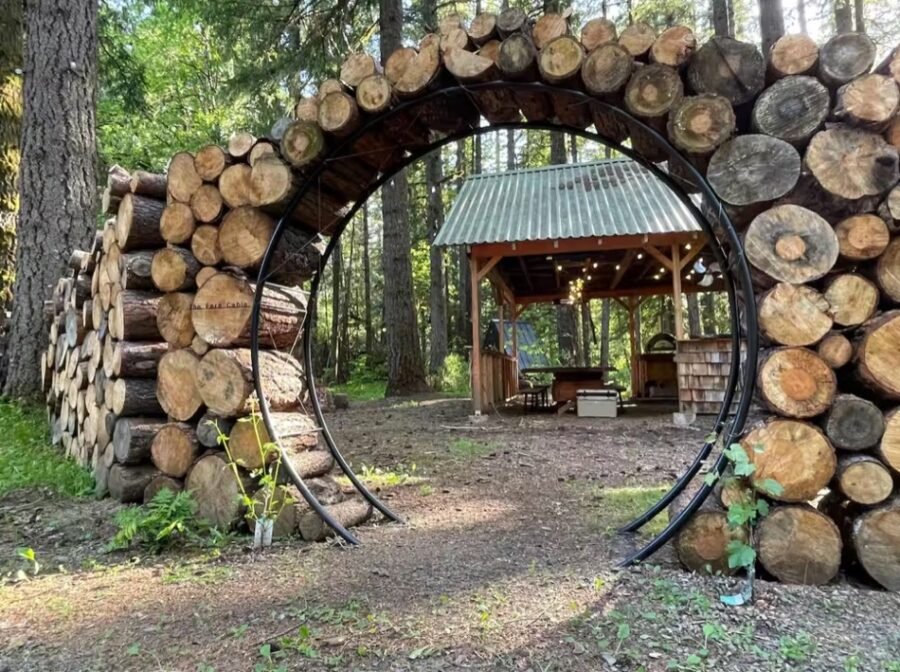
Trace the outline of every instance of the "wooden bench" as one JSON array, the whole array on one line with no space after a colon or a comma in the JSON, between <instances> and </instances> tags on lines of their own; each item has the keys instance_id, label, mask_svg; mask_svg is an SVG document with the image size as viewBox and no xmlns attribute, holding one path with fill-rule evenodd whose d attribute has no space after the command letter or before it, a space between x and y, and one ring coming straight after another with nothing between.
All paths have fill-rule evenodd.
<instances>
[{"instance_id":1,"label":"wooden bench","mask_svg":"<svg viewBox=\"0 0 900 672\"><path fill-rule=\"evenodd\" d=\"M548 391L550 386L545 384L527 386L520 386L518 393L524 396L524 409L526 413L530 410L534 410L546 407L548 403Z\"/></svg>"}]
</instances>

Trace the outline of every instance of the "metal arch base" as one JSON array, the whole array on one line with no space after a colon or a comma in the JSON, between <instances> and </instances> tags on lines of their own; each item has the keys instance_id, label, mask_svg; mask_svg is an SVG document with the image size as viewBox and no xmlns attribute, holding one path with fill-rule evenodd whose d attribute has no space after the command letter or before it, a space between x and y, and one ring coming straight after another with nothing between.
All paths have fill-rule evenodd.
<instances>
[{"instance_id":1,"label":"metal arch base","mask_svg":"<svg viewBox=\"0 0 900 672\"><path fill-rule=\"evenodd\" d=\"M727 446L741 433L752 400L758 347L756 310L749 269L738 234L704 176L658 132L621 109L593 98L581 91L540 83L509 82L501 80L470 85L451 86L402 103L373 118L339 143L298 188L277 224L260 266L251 319L251 354L255 386L265 426L276 444L279 440L271 422L271 411L262 389L259 367L259 330L261 302L274 253L293 212L304 196L315 187L330 163L345 154L357 141L395 115L436 100L454 95L501 89L538 93L563 93L580 104L590 105L642 131L666 152L669 165L677 165L683 175L689 176L708 204L720 204L712 218L704 215L680 185L669 174L631 149L594 132L550 123L513 122L463 129L407 154L400 164L374 181L350 210L330 231L331 237L312 281L307 315L312 315L316 309L321 274L347 224L377 189L409 165L432 151L457 140L503 129L527 129L563 132L601 143L627 156L649 170L669 187L694 215L713 247L713 253L723 271L732 317L732 363L724 401L715 422L715 431L720 441L704 443L692 463L667 493L643 514L624 527L621 531L632 531L640 528L679 495L698 473L717 445ZM311 404L329 449L338 465L359 493L388 519L399 522L400 518L362 484L339 450L327 426L315 389L315 376L312 364L312 336L307 328L303 335L305 375ZM710 494L713 486L705 482L679 514L655 538L618 565L624 567L644 560L666 543L696 511ZM310 506L342 539L354 546L359 540L330 514L309 489L286 456L284 463L286 472ZM745 364L741 367L741 323L737 291L743 299L747 346ZM710 470L718 475L724 471L727 461L722 450ZM732 423L726 423L739 382L741 391ZM731 255L723 251L722 242L728 243Z\"/></svg>"}]
</instances>

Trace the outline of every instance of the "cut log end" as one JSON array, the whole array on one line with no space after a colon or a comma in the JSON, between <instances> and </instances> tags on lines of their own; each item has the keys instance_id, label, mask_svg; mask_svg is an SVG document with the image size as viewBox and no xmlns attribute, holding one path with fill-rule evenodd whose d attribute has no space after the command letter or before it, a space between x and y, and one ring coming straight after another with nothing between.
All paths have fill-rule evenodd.
<instances>
[{"instance_id":1,"label":"cut log end","mask_svg":"<svg viewBox=\"0 0 900 672\"><path fill-rule=\"evenodd\" d=\"M829 517L808 506L796 505L775 508L758 526L758 549L760 562L767 571L782 582L811 585L821 585L829 582L837 575L841 558L842 544L839 530Z\"/></svg>"}]
</instances>

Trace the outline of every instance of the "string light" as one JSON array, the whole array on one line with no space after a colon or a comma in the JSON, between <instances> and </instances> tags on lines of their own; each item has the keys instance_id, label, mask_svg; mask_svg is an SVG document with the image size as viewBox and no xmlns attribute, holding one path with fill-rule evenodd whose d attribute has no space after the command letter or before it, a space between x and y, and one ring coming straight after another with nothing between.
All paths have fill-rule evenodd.
<instances>
[{"instance_id":1,"label":"string light","mask_svg":"<svg viewBox=\"0 0 900 672\"><path fill-rule=\"evenodd\" d=\"M639 260L643 259L643 253L638 253L637 255L637 259Z\"/></svg>"},{"instance_id":2,"label":"string light","mask_svg":"<svg viewBox=\"0 0 900 672\"><path fill-rule=\"evenodd\" d=\"M598 262L593 262L593 265L592 265L594 269L597 269L599 265Z\"/></svg>"},{"instance_id":3,"label":"string light","mask_svg":"<svg viewBox=\"0 0 900 672\"><path fill-rule=\"evenodd\" d=\"M689 243L685 245L685 249L689 251L690 249L691 251L692 247L690 243Z\"/></svg>"},{"instance_id":4,"label":"string light","mask_svg":"<svg viewBox=\"0 0 900 672\"><path fill-rule=\"evenodd\" d=\"M563 269L562 265L557 265L557 271L562 271Z\"/></svg>"},{"instance_id":5,"label":"string light","mask_svg":"<svg viewBox=\"0 0 900 672\"><path fill-rule=\"evenodd\" d=\"M616 266L615 264L615 270L618 271L619 271L621 267L618 263Z\"/></svg>"}]
</instances>

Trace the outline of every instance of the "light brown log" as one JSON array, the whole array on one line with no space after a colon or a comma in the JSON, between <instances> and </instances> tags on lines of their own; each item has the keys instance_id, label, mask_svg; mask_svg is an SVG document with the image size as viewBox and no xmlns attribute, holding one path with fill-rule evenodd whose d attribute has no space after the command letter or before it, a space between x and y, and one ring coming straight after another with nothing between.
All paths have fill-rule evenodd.
<instances>
[{"instance_id":1,"label":"light brown log","mask_svg":"<svg viewBox=\"0 0 900 672\"><path fill-rule=\"evenodd\" d=\"M167 171L167 187L169 195L174 199L183 203L189 203L192 195L203 184L203 180L198 174L195 168L193 155L188 152L178 152L171 159Z\"/></svg>"},{"instance_id":2,"label":"light brown log","mask_svg":"<svg viewBox=\"0 0 900 672\"><path fill-rule=\"evenodd\" d=\"M689 63L687 78L692 89L697 93L713 93L725 97L735 106L750 102L762 91L765 83L765 65L763 57L756 45L740 41L724 36L717 36L712 38L699 49Z\"/></svg>"},{"instance_id":3,"label":"light brown log","mask_svg":"<svg viewBox=\"0 0 900 672\"><path fill-rule=\"evenodd\" d=\"M875 273L876 280L885 297L894 303L900 303L900 238L896 238L889 243L878 260Z\"/></svg>"},{"instance_id":4,"label":"light brown log","mask_svg":"<svg viewBox=\"0 0 900 672\"><path fill-rule=\"evenodd\" d=\"M126 290L119 293L114 302L114 314L110 319L110 330L114 338L121 340L138 341L161 341L161 336L156 325L156 314L160 297L157 293L153 293L141 291Z\"/></svg>"},{"instance_id":5,"label":"light brown log","mask_svg":"<svg viewBox=\"0 0 900 672\"><path fill-rule=\"evenodd\" d=\"M810 418L822 414L830 407L835 395L837 387L834 371L817 354L808 349L796 347L775 348L761 358L758 368L758 388L760 395L770 410L790 418Z\"/></svg>"},{"instance_id":6,"label":"light brown log","mask_svg":"<svg viewBox=\"0 0 900 672\"><path fill-rule=\"evenodd\" d=\"M581 42L586 51L590 53L595 49L601 46L609 44L615 44L617 41L617 31L615 23L605 18L595 18L586 22L581 31Z\"/></svg>"},{"instance_id":7,"label":"light brown log","mask_svg":"<svg viewBox=\"0 0 900 672\"><path fill-rule=\"evenodd\" d=\"M898 153L896 148L887 144L883 137L863 130L844 127L837 127L814 134L805 156L805 164L825 190L839 197L851 200L884 194L898 182Z\"/></svg>"},{"instance_id":8,"label":"light brown log","mask_svg":"<svg viewBox=\"0 0 900 672\"><path fill-rule=\"evenodd\" d=\"M192 288L195 284L194 279L201 267L200 263L189 250L175 247L169 247L157 251L154 255L151 266L151 274L155 287L163 292L174 292Z\"/></svg>"},{"instance_id":9,"label":"light brown log","mask_svg":"<svg viewBox=\"0 0 900 672\"><path fill-rule=\"evenodd\" d=\"M161 358L158 366L157 389L157 395L159 402L166 414L179 421L186 421L192 418L203 404L203 400L198 389L199 358L189 349L181 349L169 352Z\"/></svg>"},{"instance_id":10,"label":"light brown log","mask_svg":"<svg viewBox=\"0 0 900 672\"><path fill-rule=\"evenodd\" d=\"M517 7L511 7L503 10L497 15L497 28L500 36L505 38L513 34L519 33L528 28L528 18L524 11Z\"/></svg>"},{"instance_id":11,"label":"light brown log","mask_svg":"<svg viewBox=\"0 0 900 672\"><path fill-rule=\"evenodd\" d=\"M736 571L728 565L728 547L731 542L737 540L746 542L746 533L742 527L733 529L728 525L726 513L720 510L706 509L697 512L690 518L677 534L673 543L678 559L685 568L695 572L730 575Z\"/></svg>"},{"instance_id":12,"label":"light brown log","mask_svg":"<svg viewBox=\"0 0 900 672\"><path fill-rule=\"evenodd\" d=\"M150 465L136 465L128 466L121 464L113 464L109 469L107 480L108 491L111 497L123 503L143 503L144 491L147 486L158 474L155 468Z\"/></svg>"},{"instance_id":13,"label":"light brown log","mask_svg":"<svg viewBox=\"0 0 900 672\"><path fill-rule=\"evenodd\" d=\"M64 314L65 326L65 342L68 347L73 348L82 344L87 333L87 329L81 314L73 308L69 308Z\"/></svg>"},{"instance_id":14,"label":"light brown log","mask_svg":"<svg viewBox=\"0 0 900 672\"><path fill-rule=\"evenodd\" d=\"M384 74L391 81L398 96L402 98L411 98L419 96L427 90L437 78L440 71L440 53L439 38L430 39L426 36L418 50L407 48L401 48L392 53L385 64Z\"/></svg>"},{"instance_id":15,"label":"light brown log","mask_svg":"<svg viewBox=\"0 0 900 672\"><path fill-rule=\"evenodd\" d=\"M823 338L831 329L834 321L829 311L831 305L822 294L809 286L778 283L760 298L758 316L760 328L769 339L781 345L796 346L813 345Z\"/></svg>"},{"instance_id":16,"label":"light brown log","mask_svg":"<svg viewBox=\"0 0 900 672\"><path fill-rule=\"evenodd\" d=\"M547 42L540 50L538 56L538 67L542 77L546 81L552 83L562 83L572 80L579 72L584 59L584 49L576 39L567 35L562 35Z\"/></svg>"},{"instance_id":17,"label":"light brown log","mask_svg":"<svg viewBox=\"0 0 900 672\"><path fill-rule=\"evenodd\" d=\"M156 397L156 383L153 379L139 378L132 379L120 378L114 381L112 389L113 393L112 398L105 401L113 413L119 416L136 416L162 414L162 409Z\"/></svg>"},{"instance_id":18,"label":"light brown log","mask_svg":"<svg viewBox=\"0 0 900 672\"><path fill-rule=\"evenodd\" d=\"M229 273L220 273L210 278L198 291L190 308L194 329L203 340L215 347L249 346L251 338L250 329L252 309L256 286L245 279ZM267 284L262 297L259 330L260 346L266 348L289 349L297 344L306 313L306 295L302 291Z\"/></svg>"},{"instance_id":19,"label":"light brown log","mask_svg":"<svg viewBox=\"0 0 900 672\"><path fill-rule=\"evenodd\" d=\"M568 14L563 14L550 12L539 17L532 29L532 37L537 48L542 50L557 38L568 34Z\"/></svg>"},{"instance_id":20,"label":"light brown log","mask_svg":"<svg viewBox=\"0 0 900 672\"><path fill-rule=\"evenodd\" d=\"M335 92L329 94L320 100L318 112L318 122L321 130L339 137L344 137L352 133L359 127L361 120L359 109L353 96L343 92Z\"/></svg>"},{"instance_id":21,"label":"light brown log","mask_svg":"<svg viewBox=\"0 0 900 672\"><path fill-rule=\"evenodd\" d=\"M197 504L197 517L223 530L227 530L237 523L243 510L238 481L231 467L221 455L211 454L200 458L189 472L185 481L185 489L191 492Z\"/></svg>"},{"instance_id":22,"label":"light brown log","mask_svg":"<svg viewBox=\"0 0 900 672\"><path fill-rule=\"evenodd\" d=\"M816 78L805 76L790 76L782 79L766 89L755 102L752 113L752 124L755 131L783 140L795 146L804 146L814 134L822 128L829 114L830 108L830 93Z\"/></svg>"},{"instance_id":23,"label":"light brown log","mask_svg":"<svg viewBox=\"0 0 900 672\"><path fill-rule=\"evenodd\" d=\"M686 26L678 25L666 29L657 37L652 46L649 54L651 62L657 63L675 68L680 68L688 63L695 52L697 43L693 31Z\"/></svg>"},{"instance_id":24,"label":"light brown log","mask_svg":"<svg viewBox=\"0 0 900 672\"><path fill-rule=\"evenodd\" d=\"M656 118L663 118L681 101L683 94L683 86L680 78L675 70L667 66L655 64L638 68L631 77L625 91L625 105L630 112L640 117L649 119Z\"/></svg>"},{"instance_id":25,"label":"light brown log","mask_svg":"<svg viewBox=\"0 0 900 672\"><path fill-rule=\"evenodd\" d=\"M836 88L869 72L873 64L876 53L876 47L870 38L862 33L842 33L834 36L823 45L819 52L819 61L818 76L826 85Z\"/></svg>"},{"instance_id":26,"label":"light brown log","mask_svg":"<svg viewBox=\"0 0 900 672\"><path fill-rule=\"evenodd\" d=\"M251 166L243 163L238 163L225 169L220 177L218 185L220 194L225 204L230 208L237 208L249 204Z\"/></svg>"},{"instance_id":27,"label":"light brown log","mask_svg":"<svg viewBox=\"0 0 900 672\"><path fill-rule=\"evenodd\" d=\"M220 270L212 266L204 266L198 273L195 279L197 284L198 288L202 287L206 282L208 280L216 274L220 272Z\"/></svg>"},{"instance_id":28,"label":"light brown log","mask_svg":"<svg viewBox=\"0 0 900 672\"><path fill-rule=\"evenodd\" d=\"M250 132L241 131L233 134L228 141L226 149L229 155L235 159L243 159L249 152L257 140Z\"/></svg>"},{"instance_id":29,"label":"light brown log","mask_svg":"<svg viewBox=\"0 0 900 672\"><path fill-rule=\"evenodd\" d=\"M107 179L106 186L111 195L115 197L120 198L131 191L130 185L131 177L128 170L116 164L109 168L107 175Z\"/></svg>"},{"instance_id":30,"label":"light brown log","mask_svg":"<svg viewBox=\"0 0 900 672\"><path fill-rule=\"evenodd\" d=\"M318 100L321 101L326 96L331 93L344 91L343 83L339 79L329 78L319 83L316 95Z\"/></svg>"},{"instance_id":31,"label":"light brown log","mask_svg":"<svg viewBox=\"0 0 900 672\"><path fill-rule=\"evenodd\" d=\"M284 124L280 131L278 138L273 138L272 141L264 140L258 140L254 145L248 157L247 163L252 167L261 159L271 156L277 156L278 152L276 146L282 139L284 134L291 122L290 120L283 119ZM316 122L315 116L311 121ZM318 104L316 104L316 111L318 108Z\"/></svg>"},{"instance_id":32,"label":"light brown log","mask_svg":"<svg viewBox=\"0 0 900 672\"><path fill-rule=\"evenodd\" d=\"M197 174L203 181L212 182L218 179L230 161L229 155L219 146L210 144L199 149L194 158L194 166Z\"/></svg>"},{"instance_id":33,"label":"light brown log","mask_svg":"<svg viewBox=\"0 0 900 672\"><path fill-rule=\"evenodd\" d=\"M190 346L195 335L195 331L192 320L192 304L196 295L191 293L173 292L165 295L160 299L156 319L158 329L165 342L174 348L182 348Z\"/></svg>"},{"instance_id":34,"label":"light brown log","mask_svg":"<svg viewBox=\"0 0 900 672\"><path fill-rule=\"evenodd\" d=\"M356 88L365 77L378 73L378 67L373 57L369 54L361 52L352 54L345 59L341 65L340 76L341 81L347 86L351 88Z\"/></svg>"},{"instance_id":35,"label":"light brown log","mask_svg":"<svg viewBox=\"0 0 900 672\"><path fill-rule=\"evenodd\" d=\"M697 156L707 156L711 154L734 134L736 126L734 111L728 100L721 96L710 94L686 97L674 107L669 116L667 129L669 138L675 146L690 155Z\"/></svg>"},{"instance_id":36,"label":"light brown log","mask_svg":"<svg viewBox=\"0 0 900 672\"><path fill-rule=\"evenodd\" d=\"M581 70L581 77L587 91L596 96L615 96L621 94L630 78L634 67L634 61L630 54L617 44L604 44L593 49L584 60Z\"/></svg>"},{"instance_id":37,"label":"light brown log","mask_svg":"<svg viewBox=\"0 0 900 672\"><path fill-rule=\"evenodd\" d=\"M200 445L209 448L221 448L222 446L219 441L220 436L228 437L235 421L231 418L221 417L207 411L200 419L196 426L196 437Z\"/></svg>"},{"instance_id":38,"label":"light brown log","mask_svg":"<svg viewBox=\"0 0 900 672\"><path fill-rule=\"evenodd\" d=\"M878 288L869 280L857 274L848 273L834 276L829 282L824 294L826 299L830 305L835 324L842 326L857 326L871 318L877 309L879 298Z\"/></svg>"},{"instance_id":39,"label":"light brown log","mask_svg":"<svg viewBox=\"0 0 900 672\"><path fill-rule=\"evenodd\" d=\"M886 141L892 146L900 150L900 114L888 124L888 127L884 134Z\"/></svg>"},{"instance_id":40,"label":"light brown log","mask_svg":"<svg viewBox=\"0 0 900 672\"><path fill-rule=\"evenodd\" d=\"M884 415L884 432L878 445L875 451L880 460L896 474L900 474L900 414L899 409L895 408Z\"/></svg>"},{"instance_id":41,"label":"light brown log","mask_svg":"<svg viewBox=\"0 0 900 672\"><path fill-rule=\"evenodd\" d=\"M707 178L719 197L725 202L735 206L745 206L773 201L785 195L795 187L800 176L801 160L797 150L786 141L760 134L750 134L736 137L718 148L711 158L707 172Z\"/></svg>"},{"instance_id":42,"label":"light brown log","mask_svg":"<svg viewBox=\"0 0 900 672\"><path fill-rule=\"evenodd\" d=\"M757 530L759 560L765 570L782 582L809 585L820 585L830 582L836 575L840 565L842 549L841 535L835 523L827 516L807 505L790 505L776 508L763 518Z\"/></svg>"},{"instance_id":43,"label":"light brown log","mask_svg":"<svg viewBox=\"0 0 900 672\"><path fill-rule=\"evenodd\" d=\"M837 261L839 248L836 234L828 222L811 210L795 205L783 205L770 208L753 219L745 235L744 246L747 258L754 267L778 281L798 284L813 281L825 276Z\"/></svg>"},{"instance_id":44,"label":"light brown log","mask_svg":"<svg viewBox=\"0 0 900 672\"><path fill-rule=\"evenodd\" d=\"M618 40L618 44L622 47L636 59L642 60L646 57L657 37L655 30L648 24L641 22L631 24L623 30Z\"/></svg>"},{"instance_id":45,"label":"light brown log","mask_svg":"<svg viewBox=\"0 0 900 672\"><path fill-rule=\"evenodd\" d=\"M372 114L376 114L384 111L390 107L393 101L393 95L390 81L384 75L376 74L362 80L356 89L356 101L362 111ZM309 121L317 121L318 105L316 111L316 117ZM297 119L303 119L298 112Z\"/></svg>"},{"instance_id":46,"label":"light brown log","mask_svg":"<svg viewBox=\"0 0 900 672\"><path fill-rule=\"evenodd\" d=\"M160 360L168 350L167 343L154 343L119 341L114 344L110 341L110 357L104 356L104 366L109 365L106 373L110 376L126 378L142 378L155 379L157 374L157 367Z\"/></svg>"},{"instance_id":47,"label":"light brown log","mask_svg":"<svg viewBox=\"0 0 900 672\"><path fill-rule=\"evenodd\" d=\"M370 504L361 498L354 497L333 505L325 507L329 514L338 522L346 528L357 526L365 522L372 514L372 508ZM298 529L302 538L307 541L322 541L335 533L315 512L308 512L301 517L298 523Z\"/></svg>"},{"instance_id":48,"label":"light brown log","mask_svg":"<svg viewBox=\"0 0 900 672\"><path fill-rule=\"evenodd\" d=\"M894 310L885 313L864 324L861 331L862 337L857 345L855 359L857 373L862 382L872 390L891 400L900 399L900 311Z\"/></svg>"},{"instance_id":49,"label":"light brown log","mask_svg":"<svg viewBox=\"0 0 900 672\"><path fill-rule=\"evenodd\" d=\"M219 232L218 227L207 225L203 225L196 228L191 240L191 250L197 261L207 266L213 266L219 263L222 259L222 252L218 243L218 238Z\"/></svg>"},{"instance_id":50,"label":"light brown log","mask_svg":"<svg viewBox=\"0 0 900 672\"><path fill-rule=\"evenodd\" d=\"M507 78L519 81L529 81L535 79L538 73L537 62L538 52L531 38L525 34L517 33L503 40L498 57L497 66Z\"/></svg>"},{"instance_id":51,"label":"light brown log","mask_svg":"<svg viewBox=\"0 0 900 672\"><path fill-rule=\"evenodd\" d=\"M841 256L852 261L861 261L879 257L886 249L890 240L890 233L884 220L874 214L862 214L847 218L839 222L835 226Z\"/></svg>"},{"instance_id":52,"label":"light brown log","mask_svg":"<svg viewBox=\"0 0 900 672\"><path fill-rule=\"evenodd\" d=\"M493 39L497 36L497 15L490 12L481 12L474 17L467 31L470 38L474 44L480 46Z\"/></svg>"},{"instance_id":53,"label":"light brown log","mask_svg":"<svg viewBox=\"0 0 900 672\"><path fill-rule=\"evenodd\" d=\"M209 184L203 184L194 194L191 199L190 206L191 213L195 222L207 223L216 222L222 216L224 209L224 202L220 192L217 186Z\"/></svg>"},{"instance_id":54,"label":"light brown log","mask_svg":"<svg viewBox=\"0 0 900 672\"><path fill-rule=\"evenodd\" d=\"M857 557L868 575L886 589L893 591L900 591L900 500L895 498L886 504L859 516L852 524L852 541Z\"/></svg>"},{"instance_id":55,"label":"light brown log","mask_svg":"<svg viewBox=\"0 0 900 672\"><path fill-rule=\"evenodd\" d=\"M118 276L120 284L123 290L145 290L154 288L151 271L154 250L138 250L122 254L117 251L108 255L108 273L112 271Z\"/></svg>"},{"instance_id":56,"label":"light brown log","mask_svg":"<svg viewBox=\"0 0 900 672\"><path fill-rule=\"evenodd\" d=\"M864 505L875 505L885 501L890 497L893 489L893 479L887 468L876 458L866 455L854 455L844 457L840 459L836 476L836 482L839 489L848 500Z\"/></svg>"},{"instance_id":57,"label":"light brown log","mask_svg":"<svg viewBox=\"0 0 900 672\"><path fill-rule=\"evenodd\" d=\"M892 188L878 207L878 214L885 222L892 233L900 232L900 185ZM900 142L896 145L900 149Z\"/></svg>"},{"instance_id":58,"label":"light brown log","mask_svg":"<svg viewBox=\"0 0 900 672\"><path fill-rule=\"evenodd\" d=\"M281 140L281 152L285 159L295 167L299 168L317 163L325 153L326 145L324 137L316 122L297 121L289 126Z\"/></svg>"},{"instance_id":59,"label":"light brown log","mask_svg":"<svg viewBox=\"0 0 900 672\"><path fill-rule=\"evenodd\" d=\"M254 470L263 466L261 447L273 442L261 415L244 417L236 422L231 430L228 447L233 460L247 469ZM289 457L307 450L312 450L317 447L319 439L319 431L314 418L303 412L283 412L270 414L270 419L278 439L277 446ZM268 462L274 461L278 455L271 451L268 456Z\"/></svg>"},{"instance_id":60,"label":"light brown log","mask_svg":"<svg viewBox=\"0 0 900 672\"><path fill-rule=\"evenodd\" d=\"M900 107L900 88L892 78L877 74L868 74L850 82L840 88L837 93L837 101L834 112L835 118L855 126L878 132L886 130L890 121L895 117Z\"/></svg>"},{"instance_id":61,"label":"light brown log","mask_svg":"<svg viewBox=\"0 0 900 672\"><path fill-rule=\"evenodd\" d=\"M822 339L817 348L817 353L831 368L836 369L840 368L848 364L852 359L854 352L852 344L848 338L842 334L837 332L831 332Z\"/></svg>"},{"instance_id":62,"label":"light brown log","mask_svg":"<svg viewBox=\"0 0 900 672\"><path fill-rule=\"evenodd\" d=\"M472 49L473 45L465 28L461 24L446 31L440 33L440 39L439 43L442 54L451 49Z\"/></svg>"},{"instance_id":63,"label":"light brown log","mask_svg":"<svg viewBox=\"0 0 900 672\"><path fill-rule=\"evenodd\" d=\"M165 206L164 202L142 196L127 193L122 199L118 212L115 224L115 240L121 251L159 247L164 242L160 232L160 220Z\"/></svg>"},{"instance_id":64,"label":"light brown log","mask_svg":"<svg viewBox=\"0 0 900 672\"><path fill-rule=\"evenodd\" d=\"M152 441L150 451L153 464L164 474L176 478L181 478L186 475L197 456L199 451L197 442L193 427L183 423L169 423L159 429Z\"/></svg>"},{"instance_id":65,"label":"light brown log","mask_svg":"<svg viewBox=\"0 0 900 672\"><path fill-rule=\"evenodd\" d=\"M201 357L207 353L210 349L210 345L200 337L195 334L190 345L191 350L196 354Z\"/></svg>"},{"instance_id":66,"label":"light brown log","mask_svg":"<svg viewBox=\"0 0 900 672\"><path fill-rule=\"evenodd\" d=\"M202 401L213 413L224 416L234 416L250 412L251 408L250 398L254 391L250 350L246 349L225 350L213 349L203 357L197 370L196 383ZM304 376L299 363L287 354L270 351L259 351L261 385L272 410L291 410L299 407L304 387Z\"/></svg>"},{"instance_id":67,"label":"light brown log","mask_svg":"<svg viewBox=\"0 0 900 672\"><path fill-rule=\"evenodd\" d=\"M163 490L167 490L176 493L180 492L184 489L184 485L181 480L164 475L158 475L151 480L144 489L143 500L145 504L153 500L158 493Z\"/></svg>"},{"instance_id":68,"label":"light brown log","mask_svg":"<svg viewBox=\"0 0 900 672\"><path fill-rule=\"evenodd\" d=\"M156 433L166 425L165 419L157 417L123 417L116 421L112 439L116 461L122 464L140 464L150 461L151 445Z\"/></svg>"},{"instance_id":69,"label":"light brown log","mask_svg":"<svg viewBox=\"0 0 900 672\"><path fill-rule=\"evenodd\" d=\"M818 63L819 48L815 41L805 34L788 34L780 37L773 45L768 56L770 75L774 78L779 78L798 75L806 75L814 72Z\"/></svg>"}]
</instances>

